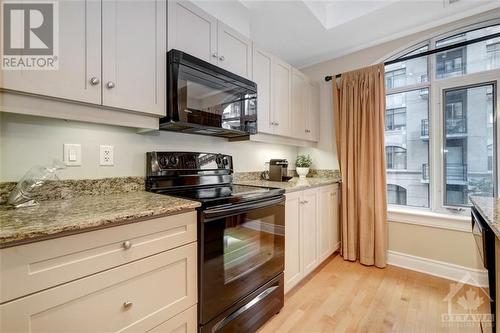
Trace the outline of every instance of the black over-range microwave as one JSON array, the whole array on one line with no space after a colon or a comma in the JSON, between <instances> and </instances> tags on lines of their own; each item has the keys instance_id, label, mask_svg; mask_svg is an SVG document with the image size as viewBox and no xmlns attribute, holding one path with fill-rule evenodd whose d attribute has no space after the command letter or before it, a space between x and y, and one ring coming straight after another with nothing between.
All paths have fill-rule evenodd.
<instances>
[{"instance_id":1,"label":"black over-range microwave","mask_svg":"<svg viewBox=\"0 0 500 333\"><path fill-rule=\"evenodd\" d=\"M167 116L160 120L160 129L165 130L230 138L246 137L257 132L257 87L256 83L202 60L178 50L172 49L167 54Z\"/></svg>"}]
</instances>

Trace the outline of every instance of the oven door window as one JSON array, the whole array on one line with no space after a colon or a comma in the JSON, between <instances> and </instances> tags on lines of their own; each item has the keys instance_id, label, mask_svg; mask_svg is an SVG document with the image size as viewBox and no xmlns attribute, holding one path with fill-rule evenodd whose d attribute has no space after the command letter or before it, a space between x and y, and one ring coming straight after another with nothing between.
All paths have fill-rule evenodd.
<instances>
[{"instance_id":1,"label":"oven door window","mask_svg":"<svg viewBox=\"0 0 500 333\"><path fill-rule=\"evenodd\" d=\"M245 131L247 129L255 126L256 120L256 93L240 85L229 78L219 77L204 73L186 66L181 65L179 68L179 73L177 85L177 93L179 113L179 120L190 123L233 130Z\"/></svg>"},{"instance_id":2,"label":"oven door window","mask_svg":"<svg viewBox=\"0 0 500 333\"><path fill-rule=\"evenodd\" d=\"M202 319L207 320L224 310L239 299L247 295L283 271L284 259L284 203L251 211L242 214L225 217L212 221L203 223L203 241L202 294Z\"/></svg>"}]
</instances>

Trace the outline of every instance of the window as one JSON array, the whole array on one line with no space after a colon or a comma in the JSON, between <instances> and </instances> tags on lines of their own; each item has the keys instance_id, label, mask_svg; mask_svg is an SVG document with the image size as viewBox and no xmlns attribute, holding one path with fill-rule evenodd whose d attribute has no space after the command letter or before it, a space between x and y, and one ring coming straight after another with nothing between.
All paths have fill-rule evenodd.
<instances>
[{"instance_id":1,"label":"window","mask_svg":"<svg viewBox=\"0 0 500 333\"><path fill-rule=\"evenodd\" d=\"M404 107L401 107L397 108L387 109L385 115L385 130L389 131L390 130L400 130L405 129L406 125L406 108Z\"/></svg>"},{"instance_id":2,"label":"window","mask_svg":"<svg viewBox=\"0 0 500 333\"><path fill-rule=\"evenodd\" d=\"M387 169L398 169L403 170L407 169L407 162L406 149L402 148L403 147L391 146L387 146L386 149L386 157Z\"/></svg>"},{"instance_id":3,"label":"window","mask_svg":"<svg viewBox=\"0 0 500 333\"><path fill-rule=\"evenodd\" d=\"M472 44L462 47L446 51L436 54L436 79L442 79L500 68L500 38L492 38L492 39ZM440 39L435 42L435 47L441 47L455 44L461 42L486 36L500 32L500 25L495 25L469 31L464 33L456 34L446 38Z\"/></svg>"},{"instance_id":4,"label":"window","mask_svg":"<svg viewBox=\"0 0 500 333\"><path fill-rule=\"evenodd\" d=\"M442 213L461 213L457 208L470 206L469 195L492 196L496 194L497 180L497 150L495 138L499 135L496 122L496 107L500 77L500 37L495 37L424 57L393 63L386 67L386 87L385 142L389 204L423 208ZM430 39L427 43L401 53L396 59L438 47L447 46L494 34L500 33L500 18L496 25L488 24ZM429 155L433 157L431 164Z\"/></svg>"},{"instance_id":5,"label":"window","mask_svg":"<svg viewBox=\"0 0 500 333\"><path fill-rule=\"evenodd\" d=\"M488 69L492 69L499 68L500 66L500 38L498 38L494 40L496 41L490 43L486 45L486 49L488 61Z\"/></svg>"},{"instance_id":6,"label":"window","mask_svg":"<svg viewBox=\"0 0 500 333\"><path fill-rule=\"evenodd\" d=\"M405 200L395 204L422 207L429 207L429 181L423 180L422 165L428 163L429 130L428 125L428 88L422 88L386 95L386 130L385 135L387 174L388 183L401 186L409 190L405 194ZM394 131L397 127L400 131ZM402 123L404 118L404 128Z\"/></svg>"},{"instance_id":7,"label":"window","mask_svg":"<svg viewBox=\"0 0 500 333\"><path fill-rule=\"evenodd\" d=\"M406 189L398 185L390 184L388 184L387 187L388 202L389 204L402 205L406 205L406 193L407 193Z\"/></svg>"}]
</instances>

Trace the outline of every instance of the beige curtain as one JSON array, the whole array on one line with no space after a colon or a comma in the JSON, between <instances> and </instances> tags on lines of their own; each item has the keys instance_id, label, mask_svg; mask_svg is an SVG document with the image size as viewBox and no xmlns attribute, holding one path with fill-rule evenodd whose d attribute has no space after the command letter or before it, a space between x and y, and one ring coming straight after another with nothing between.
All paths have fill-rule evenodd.
<instances>
[{"instance_id":1,"label":"beige curtain","mask_svg":"<svg viewBox=\"0 0 500 333\"><path fill-rule=\"evenodd\" d=\"M342 178L341 193L341 253L345 260L355 261L359 259L362 264L373 265L382 268L386 266L387 248L387 202L384 133L385 99L384 68L383 63L351 72L343 73L339 83L334 80L334 113L337 147Z\"/></svg>"}]
</instances>

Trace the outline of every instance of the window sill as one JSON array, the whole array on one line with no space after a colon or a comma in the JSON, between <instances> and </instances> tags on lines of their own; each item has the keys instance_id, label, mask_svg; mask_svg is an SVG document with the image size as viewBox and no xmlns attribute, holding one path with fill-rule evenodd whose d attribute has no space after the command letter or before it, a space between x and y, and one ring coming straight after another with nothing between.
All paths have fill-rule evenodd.
<instances>
[{"instance_id":1,"label":"window sill","mask_svg":"<svg viewBox=\"0 0 500 333\"><path fill-rule=\"evenodd\" d=\"M438 228L451 230L465 232L471 232L470 217L447 214L435 213L436 212L414 210L389 207L388 210L388 221L391 222L411 224L415 225Z\"/></svg>"}]
</instances>

